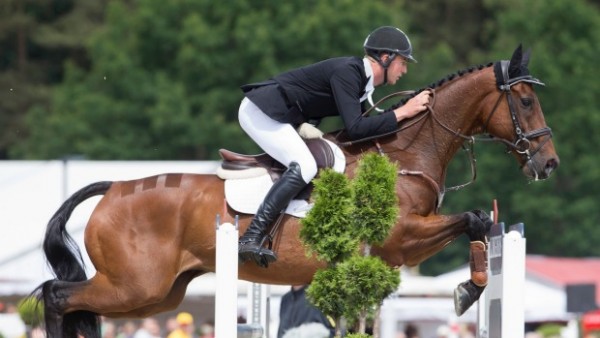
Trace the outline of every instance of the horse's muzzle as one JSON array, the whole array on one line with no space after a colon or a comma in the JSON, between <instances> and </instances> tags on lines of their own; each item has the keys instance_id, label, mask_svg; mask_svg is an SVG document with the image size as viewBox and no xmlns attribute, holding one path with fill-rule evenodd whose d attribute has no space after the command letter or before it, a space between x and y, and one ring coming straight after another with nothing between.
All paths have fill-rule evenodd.
<instances>
[{"instance_id":1,"label":"horse's muzzle","mask_svg":"<svg viewBox=\"0 0 600 338\"><path fill-rule=\"evenodd\" d=\"M553 172L557 169L559 165L559 161L558 157L553 156L548 158L544 157L533 158L527 161L523 167L523 173L529 178L535 181L544 180L550 177Z\"/></svg>"}]
</instances>

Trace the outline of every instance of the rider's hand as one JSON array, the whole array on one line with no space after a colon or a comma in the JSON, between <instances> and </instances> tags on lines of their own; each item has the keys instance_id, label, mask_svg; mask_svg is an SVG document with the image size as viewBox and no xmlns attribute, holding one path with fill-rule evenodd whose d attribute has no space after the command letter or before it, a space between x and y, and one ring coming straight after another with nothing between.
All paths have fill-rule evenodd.
<instances>
[{"instance_id":1,"label":"rider's hand","mask_svg":"<svg viewBox=\"0 0 600 338\"><path fill-rule=\"evenodd\" d=\"M313 125L309 123L302 123L297 129L297 131L302 138L307 139L311 139L322 138L323 134L323 132Z\"/></svg>"},{"instance_id":2,"label":"rider's hand","mask_svg":"<svg viewBox=\"0 0 600 338\"><path fill-rule=\"evenodd\" d=\"M410 118L427 109L427 105L429 104L430 100L431 92L428 90L424 90L409 100L402 106L394 110L396 117L397 123L404 119Z\"/></svg>"}]
</instances>

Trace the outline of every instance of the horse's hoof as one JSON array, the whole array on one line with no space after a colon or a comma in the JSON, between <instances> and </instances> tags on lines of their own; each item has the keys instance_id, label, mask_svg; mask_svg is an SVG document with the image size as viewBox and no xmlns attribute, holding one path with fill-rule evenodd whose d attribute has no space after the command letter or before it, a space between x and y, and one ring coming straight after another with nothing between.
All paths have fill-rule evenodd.
<instances>
[{"instance_id":1,"label":"horse's hoof","mask_svg":"<svg viewBox=\"0 0 600 338\"><path fill-rule=\"evenodd\" d=\"M466 312L480 297L485 288L476 285L470 280L469 280L458 285L454 291L454 298L455 312L457 316L460 316Z\"/></svg>"}]
</instances>

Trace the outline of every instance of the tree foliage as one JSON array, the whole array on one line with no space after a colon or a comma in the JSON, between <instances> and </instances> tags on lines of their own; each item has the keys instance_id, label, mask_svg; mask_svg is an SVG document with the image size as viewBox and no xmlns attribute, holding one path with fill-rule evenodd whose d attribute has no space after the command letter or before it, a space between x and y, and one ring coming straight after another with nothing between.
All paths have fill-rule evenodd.
<instances>
[{"instance_id":1,"label":"tree foliage","mask_svg":"<svg viewBox=\"0 0 600 338\"><path fill-rule=\"evenodd\" d=\"M52 92L49 105L38 105L31 109L26 120L29 136L11 149L11 156L29 158L56 158L75 153L94 159L209 159L218 157L217 149L221 147L250 152L259 150L252 142L239 142L247 138L237 124L237 109L243 95L238 86L249 82L262 80L288 68L330 56L361 53L361 39L357 42L354 32L369 32L379 23L398 20L399 15L380 3L345 1L328 2L316 1L256 2L245 0L229 1L220 5L208 0L185 0L174 2L154 0L131 3L111 0L106 9L106 24L89 35L87 50L91 65L86 69L69 61L65 71L65 80ZM378 18L375 22L363 20L362 15Z\"/></svg>"},{"instance_id":2,"label":"tree foliage","mask_svg":"<svg viewBox=\"0 0 600 338\"><path fill-rule=\"evenodd\" d=\"M390 229L396 223L399 211L398 204L398 199L395 188L397 179L397 166L389 161L389 159L376 153L369 153L364 155L357 168L354 179L352 181L354 206L351 219L353 226L354 236L363 242L370 244L382 244L387 237Z\"/></svg>"},{"instance_id":3,"label":"tree foliage","mask_svg":"<svg viewBox=\"0 0 600 338\"><path fill-rule=\"evenodd\" d=\"M302 227L300 236L307 249L308 254L314 252L328 263L327 269L317 271L307 292L309 300L326 314L336 318L338 332L340 319L342 316L358 323L360 334L365 332L367 315L374 313L384 299L398 287L400 281L399 272L389 267L378 257L369 256L368 249L361 255L357 250L359 244L368 247L372 244L382 242L388 235L390 229L396 222L398 214L397 198L395 194L397 166L386 157L372 152L362 157L359 161L355 177L350 181L345 175L329 169L322 172L315 184L314 206L305 218L301 220ZM337 245L348 241L347 245Z\"/></svg>"},{"instance_id":4,"label":"tree foliage","mask_svg":"<svg viewBox=\"0 0 600 338\"><path fill-rule=\"evenodd\" d=\"M38 327L43 323L44 313L43 305L34 297L28 297L21 299L17 305L19 315L22 321L27 325L31 327Z\"/></svg>"},{"instance_id":5,"label":"tree foliage","mask_svg":"<svg viewBox=\"0 0 600 338\"><path fill-rule=\"evenodd\" d=\"M307 216L301 220L302 227L300 231L300 236L305 246L307 254L315 253L319 259L334 264L348 258L358 250L360 242L351 229L350 225L354 210L353 205L353 194L348 177L329 169L320 172L319 178L314 181L314 190L313 194L314 204Z\"/></svg>"}]
</instances>

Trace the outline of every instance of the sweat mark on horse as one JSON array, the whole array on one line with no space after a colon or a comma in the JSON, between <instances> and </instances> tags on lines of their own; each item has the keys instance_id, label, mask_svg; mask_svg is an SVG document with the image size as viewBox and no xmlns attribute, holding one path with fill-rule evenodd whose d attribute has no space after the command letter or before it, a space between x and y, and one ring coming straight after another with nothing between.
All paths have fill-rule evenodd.
<instances>
[{"instance_id":1,"label":"sweat mark on horse","mask_svg":"<svg viewBox=\"0 0 600 338\"><path fill-rule=\"evenodd\" d=\"M34 291L44 303L47 337L100 337L98 315L110 317L143 317L176 308L183 299L187 285L193 278L215 270L215 215L223 212L224 182L215 175L170 174L130 181L93 183L77 192L64 202L49 222L42 248L57 278L44 283ZM481 264L485 251L485 235L492 222L486 214L476 210L450 215L438 215L439 202L445 191L446 170L450 161L466 140L495 140L505 143L520 165L524 175L533 180L548 178L559 162L542 110L532 85L542 83L530 75L527 68L529 53L522 53L520 45L509 60L469 69L447 78L434 85L435 95L428 111L403 124L397 132L359 143L346 143L336 139L337 134L327 134L326 138L343 145L348 164L346 172L352 174L362 153L377 151L385 154L401 168L396 188L399 199L400 215L387 240L371 250L391 266L416 265L438 252L460 235L465 234L471 239L472 278L456 288L456 311L462 313L477 300L486 285L487 266ZM298 236L300 226L297 219L284 215L274 246L280 258L266 270L248 262L240 267L239 278L262 283L295 285L310 283L314 272L324 264L306 256ZM85 246L97 273L90 279L86 278L79 250L65 229L67 221L78 204L94 195L104 195L91 215L85 231ZM252 215L242 215L239 221L241 233L249 225ZM228 208L224 217L235 217L235 212ZM489 134L489 138L474 138L475 134Z\"/></svg>"}]
</instances>

